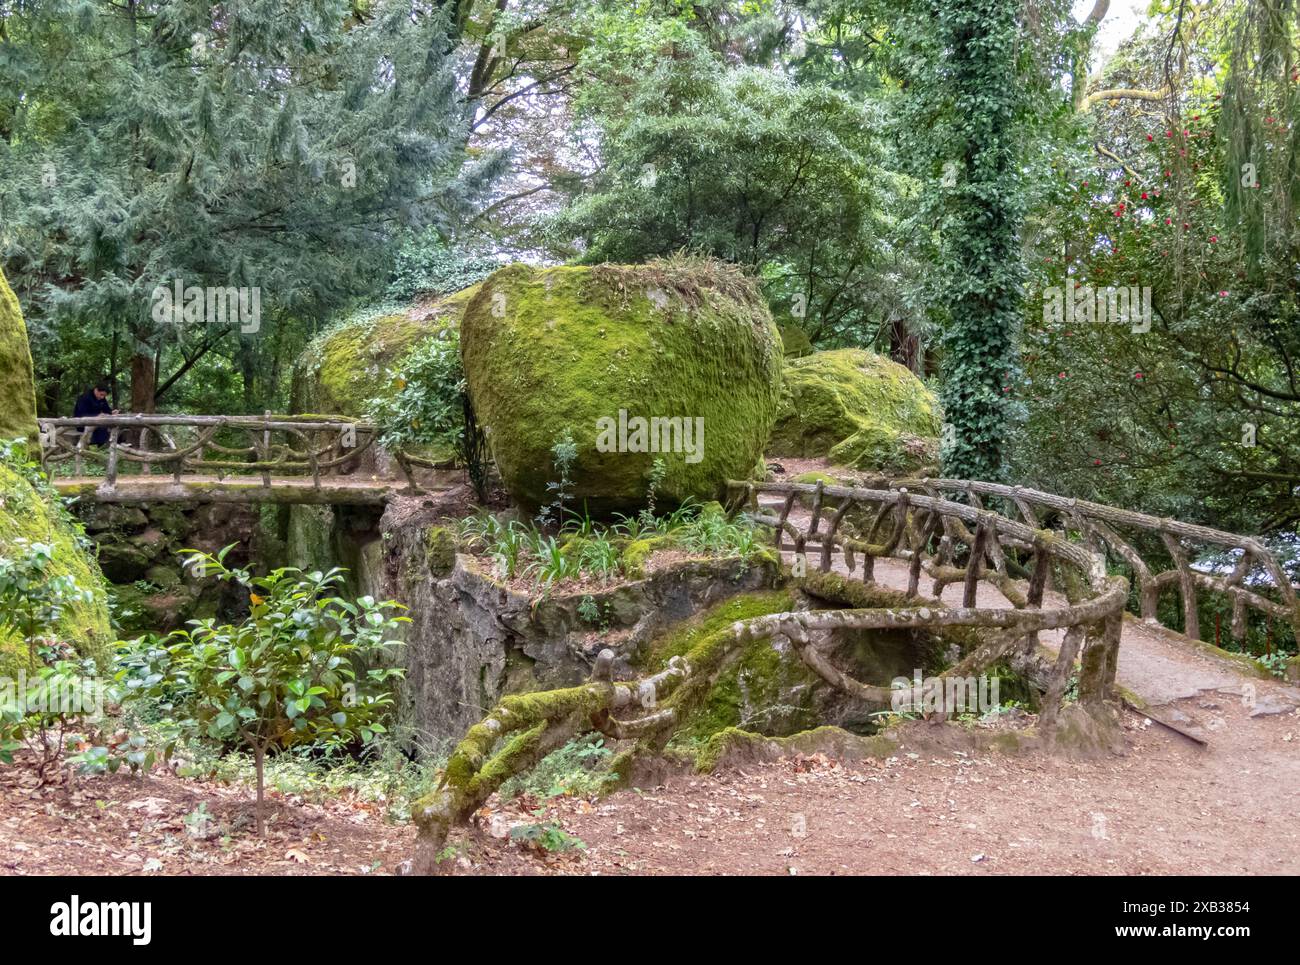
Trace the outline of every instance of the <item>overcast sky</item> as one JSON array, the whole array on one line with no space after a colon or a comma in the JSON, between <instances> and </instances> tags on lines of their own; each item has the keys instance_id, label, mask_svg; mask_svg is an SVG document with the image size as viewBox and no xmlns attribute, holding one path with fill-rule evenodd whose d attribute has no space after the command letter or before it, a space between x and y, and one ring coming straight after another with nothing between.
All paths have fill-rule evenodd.
<instances>
[{"instance_id":1,"label":"overcast sky","mask_svg":"<svg viewBox=\"0 0 1300 965\"><path fill-rule=\"evenodd\" d=\"M1149 0L1111 0L1110 6L1097 35L1094 58L1091 67L1091 73L1096 73L1105 63L1123 41L1129 38L1145 15ZM1076 0L1073 9L1074 17L1082 23L1094 6L1094 0Z\"/></svg>"}]
</instances>

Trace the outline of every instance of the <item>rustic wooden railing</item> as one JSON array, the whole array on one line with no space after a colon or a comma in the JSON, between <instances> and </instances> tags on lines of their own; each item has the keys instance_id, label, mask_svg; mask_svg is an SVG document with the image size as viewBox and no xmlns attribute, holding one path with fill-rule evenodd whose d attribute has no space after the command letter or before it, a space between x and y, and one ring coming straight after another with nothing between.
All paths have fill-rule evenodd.
<instances>
[{"instance_id":1,"label":"rustic wooden railing","mask_svg":"<svg viewBox=\"0 0 1300 965\"><path fill-rule=\"evenodd\" d=\"M169 476L178 497L242 501L273 497L279 501L381 501L391 491L422 492L413 469L434 465L419 456L402 451L390 453L402 473L403 481L354 474L363 456L377 448L377 427L363 421L331 416L289 416L267 413L262 416L130 415L39 419L42 465L62 490L71 487L105 501L165 497L139 484L142 476ZM102 468L102 475L85 476L90 465ZM96 431L108 433L100 446L93 443ZM61 471L71 469L71 480Z\"/></svg>"},{"instance_id":2,"label":"rustic wooden railing","mask_svg":"<svg viewBox=\"0 0 1300 965\"><path fill-rule=\"evenodd\" d=\"M733 505L746 503L756 522L772 527L778 546L789 536L796 554L792 574L814 598L841 604L840 608L787 612L743 620L698 640L690 651L648 677L616 682L613 677L614 652L602 650L589 683L563 690L507 696L454 748L439 788L413 809L419 832L418 868L433 869L451 828L466 821L500 785L576 735L590 731L632 743L611 765L620 771L639 754L658 754L746 642L761 638L783 638L806 665L833 687L865 701L892 706L899 691L853 678L830 660L831 632L840 629L926 628L963 638L962 658L938 679L968 678L1017 653L1042 659L1035 645L1041 631L1064 630L1059 649L1047 672L1039 720L1039 732L1051 741L1060 726L1064 697L1078 659L1078 709L1095 734L1115 733L1114 685L1128 581L1106 573L1103 557L1087 546L983 508L908 489L733 482ZM854 595L855 582L831 574L835 550L863 563L863 580L871 582L873 560L889 556L908 563L907 593ZM951 607L919 591L923 572L940 584L962 582L962 606ZM981 580L996 585L1010 604L979 607L976 592ZM1023 591L1003 565L1011 558L1022 560L1027 579ZM1067 599L1063 605L1043 606L1049 576ZM797 526L793 506L802 498L811 507L811 517ZM780 497L781 510L768 513L759 502L760 494ZM846 521L856 513L868 537L850 535ZM813 562L806 551L818 547Z\"/></svg>"},{"instance_id":3,"label":"rustic wooden railing","mask_svg":"<svg viewBox=\"0 0 1300 965\"><path fill-rule=\"evenodd\" d=\"M1137 590L1136 613L1147 620L1159 620L1158 605L1163 590L1176 587L1181 597L1184 635L1198 639L1201 635L1197 590L1221 593L1232 601L1231 637L1240 644L1246 638L1248 610L1289 623L1300 641L1300 593L1277 556L1255 538L1079 499L1069 498L1024 487L964 480L923 478L866 481L864 485L953 497L981 510L990 501L1001 511L1037 529L1045 526L1080 539L1089 549L1127 566ZM999 574L1008 572L1008 562L995 544L984 548L989 563ZM974 535L955 522L949 524L948 539L971 545ZM1220 628L1216 626L1214 643L1220 644Z\"/></svg>"}]
</instances>

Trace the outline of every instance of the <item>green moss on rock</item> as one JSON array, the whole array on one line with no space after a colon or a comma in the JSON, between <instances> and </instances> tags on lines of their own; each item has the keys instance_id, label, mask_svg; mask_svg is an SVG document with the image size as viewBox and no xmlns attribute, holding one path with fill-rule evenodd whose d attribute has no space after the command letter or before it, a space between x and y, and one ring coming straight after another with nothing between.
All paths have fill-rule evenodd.
<instances>
[{"instance_id":1,"label":"green moss on rock","mask_svg":"<svg viewBox=\"0 0 1300 965\"><path fill-rule=\"evenodd\" d=\"M436 578L444 577L452 572L456 563L456 537L448 528L439 526L430 526L425 535L426 560L430 574Z\"/></svg>"},{"instance_id":2,"label":"green moss on rock","mask_svg":"<svg viewBox=\"0 0 1300 965\"><path fill-rule=\"evenodd\" d=\"M842 349L815 353L786 365L780 408L768 448L768 455L794 457L827 457L842 466L893 473L918 471L936 462L941 421L939 404L933 393L906 367L863 349Z\"/></svg>"},{"instance_id":3,"label":"green moss on rock","mask_svg":"<svg viewBox=\"0 0 1300 965\"><path fill-rule=\"evenodd\" d=\"M35 442L38 434L33 368L26 326L16 296L0 271L0 399L5 400L0 410L0 440L24 438Z\"/></svg>"},{"instance_id":4,"label":"green moss on rock","mask_svg":"<svg viewBox=\"0 0 1300 965\"><path fill-rule=\"evenodd\" d=\"M744 478L760 456L777 409L782 357L779 335L764 303L748 280L715 265L668 266L652 264L638 267L617 266L540 268L513 264L486 279L465 310L461 337L468 387L505 484L513 496L530 511L552 499L546 483L559 480L551 449L567 435L578 449L571 475L576 503L597 515L642 506L654 461L662 458L666 471L656 493L663 502L720 498L726 478ZM704 420L702 459L688 463L686 452L599 451L600 419L618 420L622 409L628 418Z\"/></svg>"},{"instance_id":5,"label":"green moss on rock","mask_svg":"<svg viewBox=\"0 0 1300 965\"><path fill-rule=\"evenodd\" d=\"M814 347L806 331L794 325L781 325L779 329L783 346L784 354L787 359L800 358L814 353Z\"/></svg>"},{"instance_id":6,"label":"green moss on rock","mask_svg":"<svg viewBox=\"0 0 1300 965\"><path fill-rule=\"evenodd\" d=\"M92 592L93 600L88 603L79 602L66 606L55 628L60 640L72 646L80 655L100 659L105 658L114 639L103 578L94 559L80 547L74 527L56 508L48 503L27 480L10 467L0 464L0 556L14 552L19 539L50 544L54 549L51 575L70 576L78 587ZM11 632L0 631L0 675L10 675L29 662L26 645Z\"/></svg>"},{"instance_id":7,"label":"green moss on rock","mask_svg":"<svg viewBox=\"0 0 1300 965\"><path fill-rule=\"evenodd\" d=\"M478 285L433 301L421 302L408 308L384 313L362 313L351 317L325 331L310 344L296 363L293 379L292 404L293 411L361 417L365 415L367 400L397 391L388 373L400 368L404 358L431 339L442 337L448 330L459 325L466 305L477 291Z\"/></svg>"}]
</instances>

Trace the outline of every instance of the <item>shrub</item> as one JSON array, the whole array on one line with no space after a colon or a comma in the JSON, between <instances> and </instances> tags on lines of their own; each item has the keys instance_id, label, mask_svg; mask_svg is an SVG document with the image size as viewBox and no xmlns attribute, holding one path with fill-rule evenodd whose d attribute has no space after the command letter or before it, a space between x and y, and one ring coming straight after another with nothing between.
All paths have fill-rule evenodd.
<instances>
[{"instance_id":1,"label":"shrub","mask_svg":"<svg viewBox=\"0 0 1300 965\"><path fill-rule=\"evenodd\" d=\"M393 701L384 683L403 672L391 667L358 672L357 666L374 660L396 644L390 635L405 618L391 616L400 605L363 597L351 603L335 595L343 571L305 573L293 568L278 569L263 578L224 565L229 546L215 556L191 551L186 565L249 588L251 613L242 623L217 625L212 618L193 622L194 629L174 632L165 638L145 637L124 655L118 676L132 696L156 698L173 711L177 725L190 735L243 746L253 753L257 788L256 829L262 834L265 760L269 750L311 743L337 747L360 740L365 744L387 731L382 721Z\"/></svg>"}]
</instances>

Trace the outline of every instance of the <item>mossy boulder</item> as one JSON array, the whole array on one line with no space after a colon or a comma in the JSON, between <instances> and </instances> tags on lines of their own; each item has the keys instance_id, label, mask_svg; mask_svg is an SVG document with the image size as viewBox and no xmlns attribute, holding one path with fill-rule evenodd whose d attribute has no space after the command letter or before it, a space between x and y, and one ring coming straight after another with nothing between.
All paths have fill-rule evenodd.
<instances>
[{"instance_id":1,"label":"mossy boulder","mask_svg":"<svg viewBox=\"0 0 1300 965\"><path fill-rule=\"evenodd\" d=\"M510 265L486 279L466 307L460 335L469 392L507 489L529 511L554 500L547 483L560 481L552 448L568 437L576 449L570 476L575 503L596 515L643 506L654 461L662 458L665 471L655 493L662 503L719 498L728 478L745 479L761 454L776 413L782 360L781 340L766 306L750 280L723 265L694 263L556 268Z\"/></svg>"},{"instance_id":2,"label":"mossy boulder","mask_svg":"<svg viewBox=\"0 0 1300 965\"><path fill-rule=\"evenodd\" d=\"M397 390L389 371L400 370L403 359L431 339L441 338L459 325L465 307L479 286L472 286L458 293L416 303L408 308L384 312L367 311L349 317L320 334L301 355L294 368L291 404L295 412L363 417L369 400Z\"/></svg>"},{"instance_id":3,"label":"mossy boulder","mask_svg":"<svg viewBox=\"0 0 1300 965\"><path fill-rule=\"evenodd\" d=\"M785 359L792 359L806 356L814 352L814 346L805 330L795 325L781 325L779 329L782 340Z\"/></svg>"},{"instance_id":4,"label":"mossy boulder","mask_svg":"<svg viewBox=\"0 0 1300 965\"><path fill-rule=\"evenodd\" d=\"M41 494L16 470L0 462L0 557L17 551L19 539L48 544L53 547L53 561L50 571L53 576L70 576L79 588L91 591L94 600L66 605L54 629L60 641L73 647L80 655L100 659L106 657L114 639L103 578L94 559L80 546L75 528L51 499ZM30 661L26 646L13 632L0 631L0 676L11 675Z\"/></svg>"},{"instance_id":5,"label":"mossy boulder","mask_svg":"<svg viewBox=\"0 0 1300 965\"><path fill-rule=\"evenodd\" d=\"M0 271L0 399L5 400L0 410L0 440L24 438L34 442L38 435L33 367L26 327L17 298Z\"/></svg>"},{"instance_id":6,"label":"mossy boulder","mask_svg":"<svg viewBox=\"0 0 1300 965\"><path fill-rule=\"evenodd\" d=\"M861 348L817 352L791 362L786 366L779 414L768 447L768 456L825 457L840 465L858 469L891 473L906 473L922 470L936 463L942 411L934 394L908 368Z\"/></svg>"}]
</instances>

